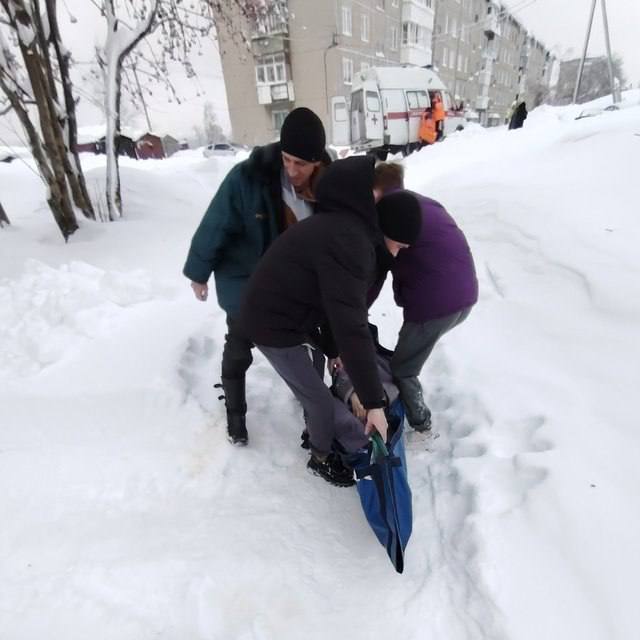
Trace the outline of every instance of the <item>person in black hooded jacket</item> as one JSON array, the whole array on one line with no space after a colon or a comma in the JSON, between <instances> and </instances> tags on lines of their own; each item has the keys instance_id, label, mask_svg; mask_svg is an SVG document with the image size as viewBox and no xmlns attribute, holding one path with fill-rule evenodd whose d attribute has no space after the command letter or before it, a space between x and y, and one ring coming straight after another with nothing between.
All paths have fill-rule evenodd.
<instances>
[{"instance_id":1,"label":"person in black hooded jacket","mask_svg":"<svg viewBox=\"0 0 640 640\"><path fill-rule=\"evenodd\" d=\"M367 293L376 273L375 245L383 240L378 229L374 195L374 161L366 156L335 161L324 173L316 188L317 209L315 215L295 225L273 243L251 277L241 309L240 320L243 329L278 372L304 407L307 415L311 454L308 466L314 473L339 486L353 485L352 471L343 467L339 457L332 453L332 444L335 439L346 452L354 452L368 443L368 434L375 429L386 439L387 423L384 414L385 396L378 373L374 343L367 323ZM345 405L333 397L314 368L305 346L319 326L330 327L329 338L321 341L320 345L330 359L339 356L367 413L365 425L350 413ZM415 235L420 231L418 219Z\"/></svg>"}]
</instances>

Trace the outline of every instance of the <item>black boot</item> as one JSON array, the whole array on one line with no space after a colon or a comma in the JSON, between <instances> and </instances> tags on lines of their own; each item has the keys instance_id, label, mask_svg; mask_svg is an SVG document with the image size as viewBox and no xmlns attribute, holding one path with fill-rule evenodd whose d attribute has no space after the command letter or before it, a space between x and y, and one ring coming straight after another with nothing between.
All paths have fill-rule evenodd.
<instances>
[{"instance_id":1,"label":"black boot","mask_svg":"<svg viewBox=\"0 0 640 640\"><path fill-rule=\"evenodd\" d=\"M219 397L225 401L227 416L227 438L233 445L244 446L248 444L248 435L246 427L246 413L247 409L245 393L245 377L240 378L222 378L222 385L214 385L223 389L224 395Z\"/></svg>"},{"instance_id":2,"label":"black boot","mask_svg":"<svg viewBox=\"0 0 640 640\"><path fill-rule=\"evenodd\" d=\"M354 485L353 470L345 465L336 453L332 452L325 457L321 458L312 453L306 466L313 474L321 477L328 482L339 487L349 487Z\"/></svg>"}]
</instances>

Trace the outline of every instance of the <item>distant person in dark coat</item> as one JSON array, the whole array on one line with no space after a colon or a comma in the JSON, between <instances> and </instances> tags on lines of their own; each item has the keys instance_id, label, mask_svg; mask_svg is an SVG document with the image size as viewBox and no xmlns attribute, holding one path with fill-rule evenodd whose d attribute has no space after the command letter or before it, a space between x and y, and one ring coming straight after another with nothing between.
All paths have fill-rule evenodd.
<instances>
[{"instance_id":1,"label":"distant person in dark coat","mask_svg":"<svg viewBox=\"0 0 640 640\"><path fill-rule=\"evenodd\" d=\"M183 272L190 281L197 300L205 301L208 296L208 281L214 272L218 303L227 315L227 330L222 357L221 378L227 413L227 435L231 443L238 445L247 445L245 375L252 362L252 343L239 329L237 319L241 300L248 281L262 255L277 236L292 224L311 215L315 209L312 188L323 168L331 162L325 151L325 130L319 117L309 109L300 106L287 115L282 127L279 142L255 148L248 159L234 166L221 184L194 235Z\"/></svg>"},{"instance_id":2,"label":"distant person in dark coat","mask_svg":"<svg viewBox=\"0 0 640 640\"><path fill-rule=\"evenodd\" d=\"M384 412L385 396L377 369L374 343L368 327L367 293L376 276L375 245L383 239L378 228L373 189L374 161L367 157L354 157L334 162L324 173L316 188L317 210L315 215L295 225L273 243L250 279L240 316L243 331L256 345L283 379L305 409L311 450L308 466L311 471L338 486L353 485L353 474L332 451L334 440L349 454L368 444L368 435L375 429L386 439L387 424ZM341 358L337 365L344 364L366 413L365 424L354 416L343 403L333 396L314 367L305 345L313 339L331 359ZM409 216L394 238L385 240L391 253L407 246L418 236L421 220L419 215ZM317 336L317 327L325 327L322 336Z\"/></svg>"},{"instance_id":3,"label":"distant person in dark coat","mask_svg":"<svg viewBox=\"0 0 640 640\"><path fill-rule=\"evenodd\" d=\"M528 116L528 112L526 107L526 103L523 101L519 103L511 117L509 125L509 130L522 128L525 120Z\"/></svg>"},{"instance_id":4,"label":"distant person in dark coat","mask_svg":"<svg viewBox=\"0 0 640 640\"><path fill-rule=\"evenodd\" d=\"M409 211L417 210L422 221L420 234L410 247L400 251L393 261L379 255L377 283L369 293L369 303L373 302L381 290L389 267L393 277L393 288L396 304L403 309L404 320L391 361L391 372L399 389L409 423L417 431L428 431L431 426L431 413L425 402L422 387L418 377L436 343L443 335L466 319L478 298L478 285L473 258L465 237L452 218L439 202L403 189L403 172L399 165L380 163L376 169L376 186L382 188L385 194L377 205L380 228L385 235L391 233L398 219Z\"/></svg>"}]
</instances>

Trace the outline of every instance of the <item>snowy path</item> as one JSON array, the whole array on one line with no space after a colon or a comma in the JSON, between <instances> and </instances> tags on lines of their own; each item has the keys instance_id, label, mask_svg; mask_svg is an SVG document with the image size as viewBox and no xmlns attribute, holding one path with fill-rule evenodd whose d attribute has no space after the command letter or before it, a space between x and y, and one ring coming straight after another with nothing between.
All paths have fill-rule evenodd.
<instances>
[{"instance_id":1,"label":"snowy path","mask_svg":"<svg viewBox=\"0 0 640 640\"><path fill-rule=\"evenodd\" d=\"M0 232L0 571L0 636L1 640L74 639L266 640L393 637L411 640L537 640L544 639L628 640L640 625L633 586L638 575L637 413L640 301L639 229L634 205L640 198L633 162L620 160L639 157L636 109L589 121L565 120L562 111L540 110L519 133L471 130L408 159L408 184L445 202L470 239L481 283L481 300L466 322L443 339L422 375L439 438L408 434L407 447L415 517L403 575L397 575L363 519L355 491L334 488L305 472L306 453L299 448L300 408L258 353L249 374L249 448L236 450L225 441L223 408L214 389L225 320L214 304L197 303L179 274L192 230L229 163L195 158L125 166L125 200L132 208L123 222L106 226L88 224L64 247L42 210L42 193L24 165L0 166L0 190L13 224ZM384 345L392 346L401 318L387 288L372 312ZM89 172L91 181L101 179L98 167Z\"/></svg>"}]
</instances>

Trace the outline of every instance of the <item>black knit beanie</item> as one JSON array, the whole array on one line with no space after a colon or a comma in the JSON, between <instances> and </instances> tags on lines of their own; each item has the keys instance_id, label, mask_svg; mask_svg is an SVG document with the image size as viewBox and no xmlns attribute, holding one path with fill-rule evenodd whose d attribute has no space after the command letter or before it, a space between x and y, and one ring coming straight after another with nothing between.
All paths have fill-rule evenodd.
<instances>
[{"instance_id":1,"label":"black knit beanie","mask_svg":"<svg viewBox=\"0 0 640 640\"><path fill-rule=\"evenodd\" d=\"M286 117L281 128L280 137L281 148L285 153L310 162L320 161L325 150L326 139L323 124L319 117L310 109L303 107L299 107L290 112Z\"/></svg>"},{"instance_id":2,"label":"black knit beanie","mask_svg":"<svg viewBox=\"0 0 640 640\"><path fill-rule=\"evenodd\" d=\"M378 220L380 229L384 235L394 241L410 245L418 239L422 225L422 214L420 205L415 195L409 191L401 190L385 195L377 204Z\"/></svg>"}]
</instances>

